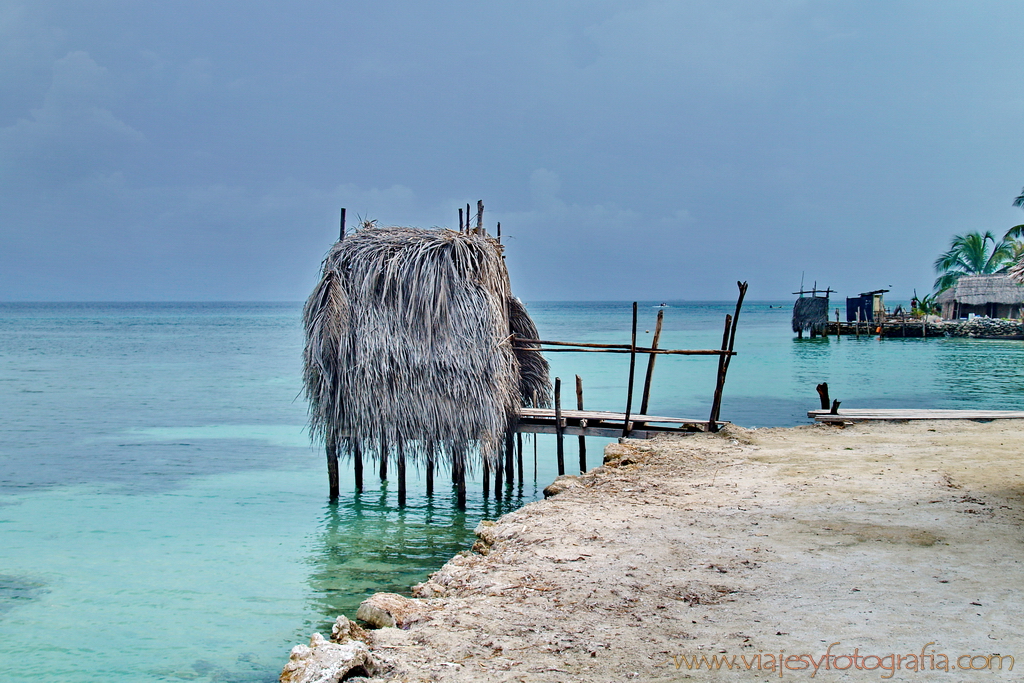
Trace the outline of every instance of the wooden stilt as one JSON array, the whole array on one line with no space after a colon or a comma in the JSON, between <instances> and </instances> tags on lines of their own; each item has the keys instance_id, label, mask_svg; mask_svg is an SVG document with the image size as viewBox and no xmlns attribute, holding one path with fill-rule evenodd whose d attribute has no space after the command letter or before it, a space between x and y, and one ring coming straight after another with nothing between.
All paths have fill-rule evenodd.
<instances>
[{"instance_id":1,"label":"wooden stilt","mask_svg":"<svg viewBox=\"0 0 1024 683\"><path fill-rule=\"evenodd\" d=\"M379 477L382 483L383 482L387 481L388 471L388 463L389 447L386 436L382 436L381 441L380 459L379 468Z\"/></svg>"},{"instance_id":2,"label":"wooden stilt","mask_svg":"<svg viewBox=\"0 0 1024 683\"><path fill-rule=\"evenodd\" d=\"M363 463L361 447L357 444L354 448L353 456L354 464L355 488L356 492L362 492L363 488Z\"/></svg>"},{"instance_id":3,"label":"wooden stilt","mask_svg":"<svg viewBox=\"0 0 1024 683\"><path fill-rule=\"evenodd\" d=\"M630 420L635 369L636 347L637 319L637 302L633 302L632 309L632 332L630 350L630 359L626 405L623 428L622 437L626 438L631 430L631 425Z\"/></svg>"},{"instance_id":4,"label":"wooden stilt","mask_svg":"<svg viewBox=\"0 0 1024 683\"><path fill-rule=\"evenodd\" d=\"M524 472L523 449L523 438L522 433L517 432L516 436L517 448L518 482L519 486L522 486L524 482Z\"/></svg>"},{"instance_id":5,"label":"wooden stilt","mask_svg":"<svg viewBox=\"0 0 1024 683\"><path fill-rule=\"evenodd\" d=\"M534 483L536 484L538 476L537 475L538 469L537 465L538 457L537 459L538 449L538 435L534 433L533 438L533 465Z\"/></svg>"},{"instance_id":6,"label":"wooden stilt","mask_svg":"<svg viewBox=\"0 0 1024 683\"><path fill-rule=\"evenodd\" d=\"M433 495L434 491L434 476L435 460L434 443L430 442L427 447L426 462L426 495L429 497Z\"/></svg>"},{"instance_id":7,"label":"wooden stilt","mask_svg":"<svg viewBox=\"0 0 1024 683\"><path fill-rule=\"evenodd\" d=\"M508 432L505 436L504 442L505 450L505 474L506 486L510 488L514 485L514 443L512 433Z\"/></svg>"},{"instance_id":8,"label":"wooden stilt","mask_svg":"<svg viewBox=\"0 0 1024 683\"><path fill-rule=\"evenodd\" d=\"M504 469L501 462L501 458L500 456L495 459L494 484L494 491L495 499L500 499L502 495L502 490L504 482Z\"/></svg>"},{"instance_id":9,"label":"wooden stilt","mask_svg":"<svg viewBox=\"0 0 1024 683\"><path fill-rule=\"evenodd\" d=\"M578 437L579 443L579 465L581 474L587 471L586 458L586 442L584 434ZM577 409L584 410L583 389L582 380L580 376L575 375L576 383Z\"/></svg>"},{"instance_id":10,"label":"wooden stilt","mask_svg":"<svg viewBox=\"0 0 1024 683\"><path fill-rule=\"evenodd\" d=\"M561 415L561 379L556 377L554 388L555 414L556 437L557 465L558 476L565 475L564 457L563 432L563 425Z\"/></svg>"},{"instance_id":11,"label":"wooden stilt","mask_svg":"<svg viewBox=\"0 0 1024 683\"><path fill-rule=\"evenodd\" d=\"M406 467L406 461L403 443L400 439L396 445L396 454L398 474L398 505L401 507L405 506L407 494Z\"/></svg>"},{"instance_id":12,"label":"wooden stilt","mask_svg":"<svg viewBox=\"0 0 1024 683\"><path fill-rule=\"evenodd\" d=\"M329 484L329 500L336 501L340 496L339 487L338 456L338 446L336 437L332 433L327 438L326 450Z\"/></svg>"},{"instance_id":13,"label":"wooden stilt","mask_svg":"<svg viewBox=\"0 0 1024 683\"><path fill-rule=\"evenodd\" d=\"M482 490L484 499L490 498L490 465L487 458L483 458Z\"/></svg>"},{"instance_id":14,"label":"wooden stilt","mask_svg":"<svg viewBox=\"0 0 1024 683\"><path fill-rule=\"evenodd\" d=\"M466 509L466 489L465 466L465 453L459 453L458 458L460 462L458 470L458 477L456 482L457 498L457 504L458 508L463 510Z\"/></svg>"}]
</instances>

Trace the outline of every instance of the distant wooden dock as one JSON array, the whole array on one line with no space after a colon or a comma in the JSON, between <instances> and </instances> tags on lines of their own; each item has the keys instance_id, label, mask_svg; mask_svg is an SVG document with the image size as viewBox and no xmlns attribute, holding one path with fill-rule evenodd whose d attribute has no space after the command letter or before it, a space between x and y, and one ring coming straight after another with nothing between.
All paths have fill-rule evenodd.
<instances>
[{"instance_id":1,"label":"distant wooden dock","mask_svg":"<svg viewBox=\"0 0 1024 683\"><path fill-rule=\"evenodd\" d=\"M829 410L816 410L808 411L807 416L819 422L834 423L880 421L961 420L988 421L1006 419L1024 419L1024 411L978 410L928 409L846 409L833 413Z\"/></svg>"},{"instance_id":2,"label":"distant wooden dock","mask_svg":"<svg viewBox=\"0 0 1024 683\"><path fill-rule=\"evenodd\" d=\"M708 419L670 417L639 414L629 415L615 412L580 410L560 410L561 433L566 435L610 437L621 437L625 432L630 438L647 439L663 433L687 433L708 431L709 425ZM559 434L559 430L556 421L556 411L552 409L523 408L516 430L521 433ZM729 423L725 421L717 421L715 425L719 428Z\"/></svg>"}]
</instances>

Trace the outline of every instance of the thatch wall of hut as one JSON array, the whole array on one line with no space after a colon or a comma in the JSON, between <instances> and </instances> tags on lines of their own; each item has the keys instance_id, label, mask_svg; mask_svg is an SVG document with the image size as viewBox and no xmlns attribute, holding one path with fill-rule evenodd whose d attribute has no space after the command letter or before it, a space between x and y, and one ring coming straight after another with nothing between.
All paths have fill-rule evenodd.
<instances>
[{"instance_id":1,"label":"thatch wall of hut","mask_svg":"<svg viewBox=\"0 0 1024 683\"><path fill-rule=\"evenodd\" d=\"M822 297L802 297L797 299L794 305L792 320L792 328L793 332L810 331L821 334L824 330L827 322L828 304L828 298Z\"/></svg>"},{"instance_id":2,"label":"thatch wall of hut","mask_svg":"<svg viewBox=\"0 0 1024 683\"><path fill-rule=\"evenodd\" d=\"M537 331L523 304L512 295L500 243L486 235L410 228L382 228L373 226L356 231L334 245L323 262L321 278L305 305L305 391L310 407L310 433L321 442L335 441L341 456L359 450L376 460L399 448L407 459L423 457L429 450L437 462L471 462L466 455L476 453L494 463L501 439L513 429L521 406L549 406L551 388L546 361L536 349L513 349L510 336L537 339Z\"/></svg>"}]
</instances>

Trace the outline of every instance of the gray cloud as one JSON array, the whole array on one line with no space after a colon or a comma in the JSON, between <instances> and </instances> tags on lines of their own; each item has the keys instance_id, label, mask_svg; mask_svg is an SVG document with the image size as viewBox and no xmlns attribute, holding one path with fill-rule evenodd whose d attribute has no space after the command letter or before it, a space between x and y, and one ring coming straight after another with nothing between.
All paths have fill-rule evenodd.
<instances>
[{"instance_id":1,"label":"gray cloud","mask_svg":"<svg viewBox=\"0 0 1024 683\"><path fill-rule=\"evenodd\" d=\"M390 224L455 225L458 207L483 197L491 220L502 220L516 290L529 298L731 298L736 278L751 279L753 298L787 297L801 273L847 292L892 283L898 295L930 286L930 263L955 231L1004 229L1023 220L1010 203L1024 181L1016 30L1024 11L1014 3L845 5L820 3L690 2L445 3L444 7L411 2L177 3L0 2L0 288L2 299L302 299L336 230L338 208Z\"/></svg>"}]
</instances>

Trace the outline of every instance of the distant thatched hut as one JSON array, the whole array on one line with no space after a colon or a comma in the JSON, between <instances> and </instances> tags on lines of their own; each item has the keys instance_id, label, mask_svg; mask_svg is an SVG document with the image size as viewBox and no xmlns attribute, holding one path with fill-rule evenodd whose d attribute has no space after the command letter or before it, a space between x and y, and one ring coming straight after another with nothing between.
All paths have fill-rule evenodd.
<instances>
[{"instance_id":1,"label":"distant thatched hut","mask_svg":"<svg viewBox=\"0 0 1024 683\"><path fill-rule=\"evenodd\" d=\"M802 337L804 331L810 331L812 337L820 334L824 334L827 321L829 298L817 296L801 297L795 301L792 318L792 329Z\"/></svg>"},{"instance_id":2,"label":"distant thatched hut","mask_svg":"<svg viewBox=\"0 0 1024 683\"><path fill-rule=\"evenodd\" d=\"M993 318L1020 318L1024 299L1024 287L1009 274L1005 273L979 275L965 275L960 277L955 285L940 294L938 300L942 307L942 317L946 319L956 319L967 317L971 314Z\"/></svg>"},{"instance_id":3,"label":"distant thatched hut","mask_svg":"<svg viewBox=\"0 0 1024 683\"><path fill-rule=\"evenodd\" d=\"M343 456L366 455L379 463L393 453L402 468L406 458L451 464L459 472L471 467L476 454L495 465L501 439L514 429L520 407L549 402L548 364L537 349L513 349L510 335L536 340L538 332L521 302L512 295L500 243L479 231L470 234L452 231L370 226L352 233L334 245L322 264L322 278L305 304L305 392L310 405L310 423L313 436Z\"/></svg>"}]
</instances>

